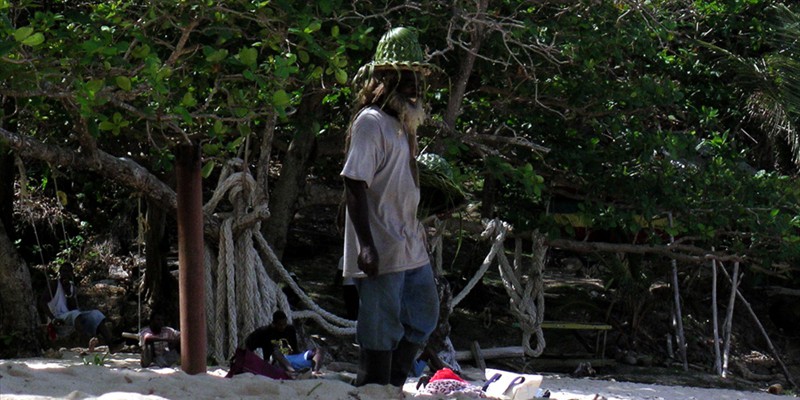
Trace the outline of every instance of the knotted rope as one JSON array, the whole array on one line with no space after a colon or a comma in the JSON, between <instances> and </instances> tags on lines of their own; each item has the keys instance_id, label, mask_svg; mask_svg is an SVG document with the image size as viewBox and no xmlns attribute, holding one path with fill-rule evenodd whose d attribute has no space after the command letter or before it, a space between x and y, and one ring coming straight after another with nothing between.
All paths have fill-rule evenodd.
<instances>
[{"instance_id":1,"label":"knotted rope","mask_svg":"<svg viewBox=\"0 0 800 400\"><path fill-rule=\"evenodd\" d=\"M512 314L519 320L523 331L522 346L526 355L536 357L542 354L545 346L542 327L544 311L543 270L547 248L544 245L544 237L536 231L533 235L532 268L529 270L523 267L521 254L522 238L516 238L515 261L513 268L509 262L504 252L504 243L508 233L512 229L511 225L498 219L489 221L484 221L485 228L480 237L485 239L493 236L492 247L478 270L461 292L452 299L451 310L462 301L483 276L496 258L505 289L510 298L510 306ZM536 338L537 344L534 350L530 345L530 339L534 334ZM528 279L522 284L526 274Z\"/></svg>"},{"instance_id":2,"label":"knotted rope","mask_svg":"<svg viewBox=\"0 0 800 400\"><path fill-rule=\"evenodd\" d=\"M233 212L219 213L222 220L216 256L210 245L205 246L207 325L210 339L210 353L217 362L222 363L228 359L247 335L258 327L271 323L273 313L277 310L284 311L291 322L293 317L297 319L312 318L329 332L339 335L355 334L355 322L338 317L322 309L296 284L279 260L261 233L261 221L269 217L267 206L254 207L256 182L248 172L233 172L233 168L225 167L213 196L204 207L204 212L211 214L226 197L233 207ZM277 282L270 278L267 267L273 276L293 290L309 310L295 312L293 316L287 299Z\"/></svg>"},{"instance_id":3,"label":"knotted rope","mask_svg":"<svg viewBox=\"0 0 800 400\"><path fill-rule=\"evenodd\" d=\"M515 241L514 265L512 266L503 252L499 254L500 271L506 291L509 296L511 311L520 323L523 330L522 346L526 355L533 357L539 357L544 350L545 342L541 326L543 321L544 309L543 271L547 249L544 245L544 236L535 230L531 236L532 241L531 268L527 268L522 258L522 238L517 237ZM537 346L534 350L530 346L530 339L535 333Z\"/></svg>"}]
</instances>

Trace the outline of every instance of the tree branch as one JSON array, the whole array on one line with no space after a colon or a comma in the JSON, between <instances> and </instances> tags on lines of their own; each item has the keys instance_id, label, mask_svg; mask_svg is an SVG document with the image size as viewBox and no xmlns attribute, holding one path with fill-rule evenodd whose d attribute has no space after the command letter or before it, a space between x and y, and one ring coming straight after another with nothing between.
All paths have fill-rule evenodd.
<instances>
[{"instance_id":1,"label":"tree branch","mask_svg":"<svg viewBox=\"0 0 800 400\"><path fill-rule=\"evenodd\" d=\"M96 158L92 159L79 151L46 144L34 138L16 133L0 128L0 141L5 141L20 157L47 162L53 165L67 166L73 169L93 172L112 181L142 194L168 211L171 216L175 217L177 208L177 196L174 190L152 174L145 168L131 159L123 157L116 157L97 148L96 153ZM219 219L212 215L204 215L205 235L214 241L218 236Z\"/></svg>"}]
</instances>

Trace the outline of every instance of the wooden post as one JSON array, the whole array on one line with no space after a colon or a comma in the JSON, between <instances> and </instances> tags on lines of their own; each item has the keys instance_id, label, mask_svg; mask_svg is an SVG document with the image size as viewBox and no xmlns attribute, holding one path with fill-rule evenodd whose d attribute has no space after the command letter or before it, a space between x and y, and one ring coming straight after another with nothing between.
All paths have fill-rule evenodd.
<instances>
[{"instance_id":1,"label":"wooden post","mask_svg":"<svg viewBox=\"0 0 800 400\"><path fill-rule=\"evenodd\" d=\"M722 371L721 377L726 377L728 369L731 340L732 326L732 321L735 303L736 295L738 288L738 276L739 262L735 262L734 265L731 283L731 291L726 318L723 326L724 344L723 348ZM723 265L723 271L727 276L727 272Z\"/></svg>"},{"instance_id":2,"label":"wooden post","mask_svg":"<svg viewBox=\"0 0 800 400\"><path fill-rule=\"evenodd\" d=\"M680 293L678 283L678 278L677 261L673 258L671 262L672 266L672 283L674 295L676 328L676 335L678 340L679 352L683 366L684 371L688 371L687 348L684 333L684 329L682 319L682 314L680 298ZM673 224L672 212L668 213L670 228ZM674 243L674 236L670 235L670 240L671 244Z\"/></svg>"},{"instance_id":3,"label":"wooden post","mask_svg":"<svg viewBox=\"0 0 800 400\"><path fill-rule=\"evenodd\" d=\"M181 342L181 369L188 374L206 373L207 342L205 304L204 240L203 233L202 188L200 147L195 144L178 145L176 170L177 186L177 215L179 254L179 295Z\"/></svg>"},{"instance_id":4,"label":"wooden post","mask_svg":"<svg viewBox=\"0 0 800 400\"><path fill-rule=\"evenodd\" d=\"M717 291L717 265L716 260L712 260L712 307L713 329L713 343L715 354L715 374L722 375L722 368L720 348L720 342L718 318Z\"/></svg>"}]
</instances>

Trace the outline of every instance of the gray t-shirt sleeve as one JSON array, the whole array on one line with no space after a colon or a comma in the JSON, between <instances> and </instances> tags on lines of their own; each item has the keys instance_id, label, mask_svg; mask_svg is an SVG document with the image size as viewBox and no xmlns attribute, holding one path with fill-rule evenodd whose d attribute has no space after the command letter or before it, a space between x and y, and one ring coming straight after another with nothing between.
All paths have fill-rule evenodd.
<instances>
[{"instance_id":1,"label":"gray t-shirt sleeve","mask_svg":"<svg viewBox=\"0 0 800 400\"><path fill-rule=\"evenodd\" d=\"M381 166L384 155L384 146L382 142L381 125L376 115L369 110L365 110L353 121L350 146L346 160L340 175L355 180L364 181L369 188L377 171Z\"/></svg>"}]
</instances>

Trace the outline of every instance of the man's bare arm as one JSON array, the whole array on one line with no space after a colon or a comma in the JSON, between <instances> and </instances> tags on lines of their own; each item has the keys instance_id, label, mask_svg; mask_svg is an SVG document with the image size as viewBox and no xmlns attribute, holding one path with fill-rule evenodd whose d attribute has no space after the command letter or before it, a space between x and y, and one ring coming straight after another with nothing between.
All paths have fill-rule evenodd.
<instances>
[{"instance_id":1,"label":"man's bare arm","mask_svg":"<svg viewBox=\"0 0 800 400\"><path fill-rule=\"evenodd\" d=\"M364 181L353 180L348 178L344 178L346 190L346 204L349 215L359 241L361 248L358 258L358 267L370 277L378 275L379 257L377 253L371 232L368 216L368 206L366 192L367 186Z\"/></svg>"}]
</instances>

